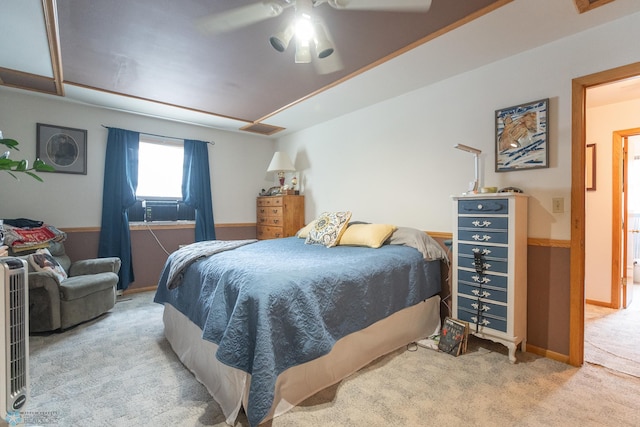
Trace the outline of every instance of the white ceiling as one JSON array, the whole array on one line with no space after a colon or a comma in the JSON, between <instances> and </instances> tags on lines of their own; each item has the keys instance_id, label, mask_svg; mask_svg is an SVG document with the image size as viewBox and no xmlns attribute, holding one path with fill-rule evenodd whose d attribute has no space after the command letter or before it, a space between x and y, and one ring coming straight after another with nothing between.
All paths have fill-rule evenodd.
<instances>
[{"instance_id":1,"label":"white ceiling","mask_svg":"<svg viewBox=\"0 0 640 427\"><path fill-rule=\"evenodd\" d=\"M573 0L515 0L498 9L336 86L301 101L269 117L264 123L287 128L282 132L275 134L274 138L309 127L333 118L499 60L622 17L640 12L640 0L617 0L580 15ZM51 62L40 0L2 0L0 7L0 67L21 70L35 74L53 77ZM238 131L246 122L226 118L69 85L64 86L66 100L233 131ZM607 95L595 90L590 91L590 102L611 102L611 96L639 96L640 83L629 86L630 82L623 82L609 90Z\"/></svg>"},{"instance_id":2,"label":"white ceiling","mask_svg":"<svg viewBox=\"0 0 640 427\"><path fill-rule=\"evenodd\" d=\"M640 99L640 76L633 78L627 79L595 87L588 88L586 99L586 106L590 108L621 102Z\"/></svg>"}]
</instances>

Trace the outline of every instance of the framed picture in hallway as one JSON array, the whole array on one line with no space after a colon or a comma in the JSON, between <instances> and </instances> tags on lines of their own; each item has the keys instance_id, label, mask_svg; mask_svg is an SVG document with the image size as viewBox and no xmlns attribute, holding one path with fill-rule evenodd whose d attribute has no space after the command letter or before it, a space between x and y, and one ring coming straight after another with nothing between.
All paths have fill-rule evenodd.
<instances>
[{"instance_id":1,"label":"framed picture in hallway","mask_svg":"<svg viewBox=\"0 0 640 427\"><path fill-rule=\"evenodd\" d=\"M54 172L76 174L87 174L87 131L85 130L53 125L37 123L37 135L36 156L43 161L55 168Z\"/></svg>"},{"instance_id":2,"label":"framed picture in hallway","mask_svg":"<svg viewBox=\"0 0 640 427\"><path fill-rule=\"evenodd\" d=\"M585 187L587 191L596 191L596 144L586 144L585 161Z\"/></svg>"}]
</instances>

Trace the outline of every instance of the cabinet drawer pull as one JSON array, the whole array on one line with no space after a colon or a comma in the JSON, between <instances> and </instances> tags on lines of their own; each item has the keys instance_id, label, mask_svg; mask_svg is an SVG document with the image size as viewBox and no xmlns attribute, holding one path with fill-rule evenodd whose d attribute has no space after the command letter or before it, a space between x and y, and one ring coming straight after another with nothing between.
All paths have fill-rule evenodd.
<instances>
[{"instance_id":1,"label":"cabinet drawer pull","mask_svg":"<svg viewBox=\"0 0 640 427\"><path fill-rule=\"evenodd\" d=\"M491 322L483 318L483 320L479 323L482 324L484 326L488 326ZM472 316L471 319L474 323L478 324L478 319L476 316Z\"/></svg>"},{"instance_id":2,"label":"cabinet drawer pull","mask_svg":"<svg viewBox=\"0 0 640 427\"><path fill-rule=\"evenodd\" d=\"M483 209L483 205L482 204L478 204L477 207L478 210L482 210Z\"/></svg>"},{"instance_id":3,"label":"cabinet drawer pull","mask_svg":"<svg viewBox=\"0 0 640 427\"><path fill-rule=\"evenodd\" d=\"M486 284L491 282L491 279L485 276L486 277L481 277L477 275L475 275L471 277L473 281L474 281L478 283Z\"/></svg>"},{"instance_id":4,"label":"cabinet drawer pull","mask_svg":"<svg viewBox=\"0 0 640 427\"><path fill-rule=\"evenodd\" d=\"M482 263L482 269L483 271L488 270L492 267L492 265L488 263ZM470 265L470 267L475 269L476 265L475 266L475 262L472 261Z\"/></svg>"},{"instance_id":5,"label":"cabinet drawer pull","mask_svg":"<svg viewBox=\"0 0 640 427\"><path fill-rule=\"evenodd\" d=\"M274 219L273 222L274 224L278 224L279 222L279 220L278 219Z\"/></svg>"},{"instance_id":6,"label":"cabinet drawer pull","mask_svg":"<svg viewBox=\"0 0 640 427\"><path fill-rule=\"evenodd\" d=\"M490 307L486 305L481 305L481 307L479 303L472 303L471 305L474 309L478 310L479 306L481 311L490 311Z\"/></svg>"},{"instance_id":7,"label":"cabinet drawer pull","mask_svg":"<svg viewBox=\"0 0 640 427\"><path fill-rule=\"evenodd\" d=\"M272 209L272 212L275 213L273 214L278 213L278 209Z\"/></svg>"},{"instance_id":8,"label":"cabinet drawer pull","mask_svg":"<svg viewBox=\"0 0 640 427\"><path fill-rule=\"evenodd\" d=\"M493 252L492 251L486 248L483 248L482 250L479 248L475 247L471 249L474 254L476 253L480 253L483 255L489 255Z\"/></svg>"},{"instance_id":9,"label":"cabinet drawer pull","mask_svg":"<svg viewBox=\"0 0 640 427\"><path fill-rule=\"evenodd\" d=\"M476 227L482 228L483 227L490 227L492 223L491 221L486 221L486 220L481 222L478 220L476 220L471 223Z\"/></svg>"},{"instance_id":10,"label":"cabinet drawer pull","mask_svg":"<svg viewBox=\"0 0 640 427\"><path fill-rule=\"evenodd\" d=\"M492 237L488 235L484 235L481 237L480 235L476 234L472 236L472 239L478 241L489 241L491 238Z\"/></svg>"},{"instance_id":11,"label":"cabinet drawer pull","mask_svg":"<svg viewBox=\"0 0 640 427\"><path fill-rule=\"evenodd\" d=\"M479 289L474 289L471 291L473 295L478 296L482 298L486 298L491 296L491 293L484 291L481 294ZM476 308L478 307L473 307Z\"/></svg>"}]
</instances>

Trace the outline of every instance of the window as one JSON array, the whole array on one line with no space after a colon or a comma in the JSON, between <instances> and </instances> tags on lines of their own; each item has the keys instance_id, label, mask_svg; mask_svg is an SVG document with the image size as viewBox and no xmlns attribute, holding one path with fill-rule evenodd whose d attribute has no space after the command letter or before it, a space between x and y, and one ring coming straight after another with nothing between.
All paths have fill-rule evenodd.
<instances>
[{"instance_id":1,"label":"window","mask_svg":"<svg viewBox=\"0 0 640 427\"><path fill-rule=\"evenodd\" d=\"M182 199L181 187L182 183L183 161L183 144L174 142L160 142L149 140L141 135L139 147L138 176L138 185L136 193L138 198L165 198Z\"/></svg>"},{"instance_id":2,"label":"window","mask_svg":"<svg viewBox=\"0 0 640 427\"><path fill-rule=\"evenodd\" d=\"M137 202L129 208L129 222L137 222L191 220L195 220L195 213L194 209L185 205L182 201L182 180L184 147L181 142L141 134L139 146L138 173L138 186L136 192Z\"/></svg>"}]
</instances>

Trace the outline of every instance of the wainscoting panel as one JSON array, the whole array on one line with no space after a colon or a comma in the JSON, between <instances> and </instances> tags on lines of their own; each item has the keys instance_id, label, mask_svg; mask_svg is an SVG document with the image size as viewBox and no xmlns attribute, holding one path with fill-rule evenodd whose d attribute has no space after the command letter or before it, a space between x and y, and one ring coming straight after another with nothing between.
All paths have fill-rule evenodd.
<instances>
[{"instance_id":1,"label":"wainscoting panel","mask_svg":"<svg viewBox=\"0 0 640 427\"><path fill-rule=\"evenodd\" d=\"M179 245L194 243L194 225L172 225L154 224L152 225L131 225L131 234L134 274L136 280L130 284L127 293L156 287L163 267L169 255L165 251L171 253L178 249ZM89 258L98 256L99 228L78 228L76 229L63 229L67 234L65 249L72 261ZM256 224L222 224L216 226L216 238L222 240L248 239L256 237Z\"/></svg>"},{"instance_id":2,"label":"wainscoting panel","mask_svg":"<svg viewBox=\"0 0 640 427\"><path fill-rule=\"evenodd\" d=\"M556 355L553 359L562 360L569 354L569 277L570 249L567 242L538 239L530 239L528 246L528 303L527 328L529 351L545 356ZM132 226L131 230L135 280L126 292L133 292L156 287L161 271L168 256L160 246L159 241L169 253L177 250L179 245L192 243L194 239L193 225L172 226L155 224L150 229L145 225ZM97 253L99 234L99 228L63 229L68 235L65 245L68 254L72 260L96 257ZM256 224L222 224L216 226L216 237L221 240L248 239L256 237ZM447 315L450 304L450 276L445 264L445 276L441 295L443 299L442 314ZM429 233L439 244L448 249L444 242L452 237L449 233Z\"/></svg>"}]
</instances>

